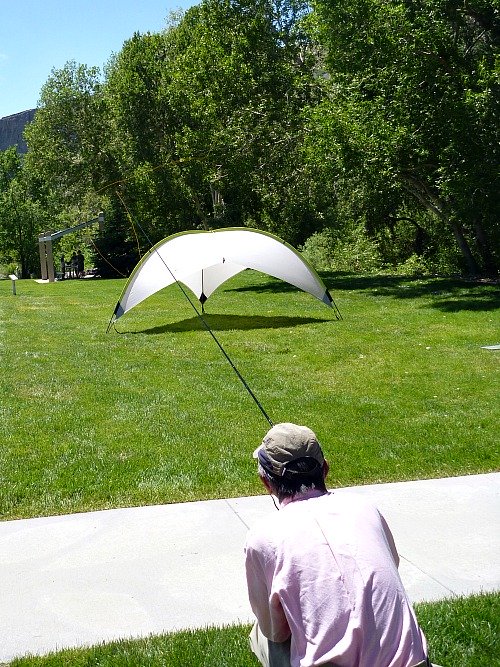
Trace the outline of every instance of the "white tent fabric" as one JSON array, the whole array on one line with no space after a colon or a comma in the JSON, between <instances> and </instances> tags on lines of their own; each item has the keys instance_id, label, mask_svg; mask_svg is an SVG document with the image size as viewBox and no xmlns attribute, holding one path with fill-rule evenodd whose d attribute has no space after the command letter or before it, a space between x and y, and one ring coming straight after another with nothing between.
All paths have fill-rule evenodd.
<instances>
[{"instance_id":1,"label":"white tent fabric","mask_svg":"<svg viewBox=\"0 0 500 667\"><path fill-rule=\"evenodd\" d=\"M333 301L323 282L309 263L291 246L272 234L247 228L226 228L212 231L193 231L183 232L166 238L150 249L133 271L115 308L114 316L115 320L148 297L178 280L189 288L202 303L225 281L247 268L251 268L287 282L311 294L333 308Z\"/></svg>"}]
</instances>

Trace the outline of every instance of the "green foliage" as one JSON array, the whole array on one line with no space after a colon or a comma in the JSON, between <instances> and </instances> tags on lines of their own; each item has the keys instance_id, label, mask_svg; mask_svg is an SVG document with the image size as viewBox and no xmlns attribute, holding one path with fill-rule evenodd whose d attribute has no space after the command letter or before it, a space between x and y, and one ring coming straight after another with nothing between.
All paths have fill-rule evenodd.
<instances>
[{"instance_id":1,"label":"green foliage","mask_svg":"<svg viewBox=\"0 0 500 667\"><path fill-rule=\"evenodd\" d=\"M46 216L36 198L23 170L23 162L14 147L0 153L0 257L8 261L15 261L20 267L20 277L29 277L30 273L34 271L38 264L37 237L46 223Z\"/></svg>"},{"instance_id":2,"label":"green foliage","mask_svg":"<svg viewBox=\"0 0 500 667\"><path fill-rule=\"evenodd\" d=\"M396 275L419 276L429 275L430 271L428 266L422 257L415 254L413 254L402 263L396 266L395 273Z\"/></svg>"},{"instance_id":3,"label":"green foliage","mask_svg":"<svg viewBox=\"0 0 500 667\"><path fill-rule=\"evenodd\" d=\"M13 274L19 277L20 272L20 268L18 262L0 262L0 278L6 278L10 275Z\"/></svg>"},{"instance_id":4,"label":"green foliage","mask_svg":"<svg viewBox=\"0 0 500 667\"><path fill-rule=\"evenodd\" d=\"M328 70L331 76L331 88L328 99L315 111L316 127L320 129L322 117L326 164L330 153L338 152L336 164L350 179L365 184L366 209L380 210L378 193L383 192L382 202L391 200L391 195L397 192L400 206L422 207L450 228L471 272L499 270L495 248L500 247L498 182L499 121L500 102L496 53L500 35L498 9L489 2L450 3L446 0L424 0L420 2L393 0L357 0L347 5L336 0L317 0L317 25L321 41L328 50Z\"/></svg>"},{"instance_id":5,"label":"green foliage","mask_svg":"<svg viewBox=\"0 0 500 667\"><path fill-rule=\"evenodd\" d=\"M43 195L47 204L51 204L53 213L60 212L61 208L77 205L89 197L89 193L100 181L101 169L106 169L105 136L107 125L101 92L100 73L98 68L68 62L61 70L54 70L41 91L39 107L33 121L24 131L29 150L26 159L26 170L33 179L42 185Z\"/></svg>"},{"instance_id":6,"label":"green foliage","mask_svg":"<svg viewBox=\"0 0 500 667\"><path fill-rule=\"evenodd\" d=\"M383 266L383 261L376 242L369 238L363 226L356 226L341 235L334 230L326 229L312 235L303 246L303 251L308 260L319 270L340 271L352 273L373 274L379 272Z\"/></svg>"},{"instance_id":7,"label":"green foliage","mask_svg":"<svg viewBox=\"0 0 500 667\"><path fill-rule=\"evenodd\" d=\"M335 230L336 252L345 268L359 266L370 271L383 264L396 270L461 271L494 275L498 272L500 240L499 184L500 104L497 49L500 39L498 7L492 1L470 0L466 4L444 0L355 0L347 5L337 0L315 0L313 8L301 0L205 0L174 17L161 34L134 34L110 60L104 72L73 62L52 72L41 92L39 111L25 133L29 149L21 173L8 189L18 208L15 218L10 205L0 203L0 241L3 255L9 255L13 226L24 236L15 248L26 276L37 252L33 238L43 219L51 222L76 213L79 220L106 207L110 208L100 264L128 266L137 245L132 222L141 225L151 243L180 230L245 224L269 230L296 246L326 227ZM351 232L353 221L365 230Z\"/></svg>"},{"instance_id":8,"label":"green foliage","mask_svg":"<svg viewBox=\"0 0 500 667\"><path fill-rule=\"evenodd\" d=\"M134 35L108 65L102 85L97 71L70 62L61 71L54 71L42 92L41 108L28 135L30 172L41 174L48 188L58 191L57 201L76 202L88 188L113 198L116 188L131 217L138 219L153 242L169 234L184 229L246 223L251 217L258 225L280 233L293 242L304 241L315 225L314 201L310 201L310 183L296 153L303 136L302 108L311 101L314 88L313 59L307 57L307 38L298 26L308 7L302 2L229 2L225 0L207 0L189 10L162 34Z\"/></svg>"},{"instance_id":9,"label":"green foliage","mask_svg":"<svg viewBox=\"0 0 500 667\"><path fill-rule=\"evenodd\" d=\"M104 208L105 222L105 229L93 238L93 249L92 258L98 274L101 278L124 277L129 275L141 257L141 248L137 238L138 231L129 217L121 201L115 197L111 197Z\"/></svg>"}]
</instances>

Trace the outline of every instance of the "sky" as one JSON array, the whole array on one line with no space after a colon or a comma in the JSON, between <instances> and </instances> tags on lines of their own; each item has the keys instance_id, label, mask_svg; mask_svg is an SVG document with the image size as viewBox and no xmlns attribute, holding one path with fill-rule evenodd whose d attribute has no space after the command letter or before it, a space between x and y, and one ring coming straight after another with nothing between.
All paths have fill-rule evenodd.
<instances>
[{"instance_id":1,"label":"sky","mask_svg":"<svg viewBox=\"0 0 500 667\"><path fill-rule=\"evenodd\" d=\"M70 60L89 66L97 66L102 69L112 54L120 51L124 42L136 33L159 32L164 29L170 12L197 4L199 0L0 0L0 118L26 110L36 108L42 87L47 81L53 69L60 69Z\"/></svg>"}]
</instances>

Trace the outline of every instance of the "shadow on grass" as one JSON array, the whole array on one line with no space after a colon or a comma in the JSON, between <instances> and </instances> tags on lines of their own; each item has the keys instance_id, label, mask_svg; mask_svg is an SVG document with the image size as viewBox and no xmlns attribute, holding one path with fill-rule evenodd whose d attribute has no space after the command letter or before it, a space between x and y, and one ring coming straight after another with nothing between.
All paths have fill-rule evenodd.
<instances>
[{"instance_id":1,"label":"shadow on grass","mask_svg":"<svg viewBox=\"0 0 500 667\"><path fill-rule=\"evenodd\" d=\"M339 292L362 291L376 296L403 299L413 299L424 298L432 301L424 306L436 308L444 312L473 311L487 311L500 308L500 288L498 282L455 278L424 278L412 276L362 276L338 272L321 272L319 274L335 300L338 299ZM234 289L235 292L282 293L297 291L295 287L283 282L271 280L269 282Z\"/></svg>"},{"instance_id":2,"label":"shadow on grass","mask_svg":"<svg viewBox=\"0 0 500 667\"><path fill-rule=\"evenodd\" d=\"M260 329L269 329L288 328L302 325L328 322L333 320L305 317L293 317L279 316L275 317L261 316L226 315L204 313L204 319L213 331L245 330ZM122 332L120 333L151 334L174 333L196 331L205 329L202 323L197 316L177 322L136 331Z\"/></svg>"}]
</instances>

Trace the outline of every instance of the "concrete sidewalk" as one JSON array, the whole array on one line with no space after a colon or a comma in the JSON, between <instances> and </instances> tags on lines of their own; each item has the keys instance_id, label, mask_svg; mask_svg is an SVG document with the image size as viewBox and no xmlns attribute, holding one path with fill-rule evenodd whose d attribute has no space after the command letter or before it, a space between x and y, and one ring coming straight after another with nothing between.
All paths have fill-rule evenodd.
<instances>
[{"instance_id":1,"label":"concrete sidewalk","mask_svg":"<svg viewBox=\"0 0 500 667\"><path fill-rule=\"evenodd\" d=\"M243 547L247 529L266 513L275 511L268 495L243 498L115 510L24 520L0 522L0 663L28 653L41 654L62 648L180 629L251 621L251 613L247 599L243 562ZM379 507L392 529L401 558L400 572L413 602L434 600L457 594L467 594L500 589L500 472L483 475L355 487Z\"/></svg>"}]
</instances>

